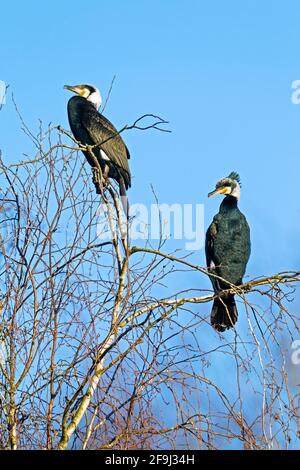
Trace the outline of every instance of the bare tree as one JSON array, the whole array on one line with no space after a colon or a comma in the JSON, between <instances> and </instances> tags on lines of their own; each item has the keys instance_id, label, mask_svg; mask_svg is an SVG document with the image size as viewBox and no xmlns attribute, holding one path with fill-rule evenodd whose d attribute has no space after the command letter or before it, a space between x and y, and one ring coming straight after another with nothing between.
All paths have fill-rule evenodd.
<instances>
[{"instance_id":1,"label":"bare tree","mask_svg":"<svg viewBox=\"0 0 300 470\"><path fill-rule=\"evenodd\" d=\"M300 272L284 272L251 280L239 287L229 285L227 289L239 298L240 317L248 320L248 326L240 319L236 329L224 334L216 333L209 324L210 304L215 297L209 286L207 269L193 263L186 253L169 252L162 237L155 244L152 239L139 246L132 246L128 228L133 221L124 222L116 190L113 185L103 187L100 167L93 184L99 185L101 196L96 194L91 179L91 171L80 152L81 146L63 129L52 126L34 135L22 120L22 127L36 149L34 155L10 166L1 160L1 235L0 278L1 300L0 345L0 444L2 449L79 449L182 448L216 449L233 447L250 449L294 447L299 433L299 396L293 376L297 369L290 360L290 346L299 335L294 286L300 281ZM122 129L158 127L163 121L153 115L147 115ZM106 209L110 238L102 240L97 230L100 203ZM188 289L175 288L183 277L191 280ZM145 118L152 118L151 124L143 124Z\"/></svg>"}]
</instances>

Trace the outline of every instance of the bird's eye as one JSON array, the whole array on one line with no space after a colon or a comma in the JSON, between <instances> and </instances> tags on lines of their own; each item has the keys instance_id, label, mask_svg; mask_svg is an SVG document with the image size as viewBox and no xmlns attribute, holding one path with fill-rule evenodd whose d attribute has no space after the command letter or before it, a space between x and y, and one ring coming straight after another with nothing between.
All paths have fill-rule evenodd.
<instances>
[{"instance_id":1,"label":"bird's eye","mask_svg":"<svg viewBox=\"0 0 300 470\"><path fill-rule=\"evenodd\" d=\"M230 182L226 182L227 181L223 182L219 182L216 186L216 190L217 189L221 187L231 187L231 183Z\"/></svg>"}]
</instances>

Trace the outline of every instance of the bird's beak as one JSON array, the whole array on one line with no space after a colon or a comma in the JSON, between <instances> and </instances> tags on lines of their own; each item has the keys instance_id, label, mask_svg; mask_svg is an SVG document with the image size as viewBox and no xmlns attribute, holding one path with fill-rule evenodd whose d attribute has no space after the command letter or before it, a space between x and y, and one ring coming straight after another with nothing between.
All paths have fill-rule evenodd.
<instances>
[{"instance_id":1,"label":"bird's beak","mask_svg":"<svg viewBox=\"0 0 300 470\"><path fill-rule=\"evenodd\" d=\"M222 186L220 187L209 193L208 192L208 197L215 196L213 195L220 194L228 194L228 188L226 186Z\"/></svg>"},{"instance_id":2,"label":"bird's beak","mask_svg":"<svg viewBox=\"0 0 300 470\"><path fill-rule=\"evenodd\" d=\"M64 85L64 89L66 89L77 94L80 94L82 90L77 86L74 86Z\"/></svg>"}]
</instances>

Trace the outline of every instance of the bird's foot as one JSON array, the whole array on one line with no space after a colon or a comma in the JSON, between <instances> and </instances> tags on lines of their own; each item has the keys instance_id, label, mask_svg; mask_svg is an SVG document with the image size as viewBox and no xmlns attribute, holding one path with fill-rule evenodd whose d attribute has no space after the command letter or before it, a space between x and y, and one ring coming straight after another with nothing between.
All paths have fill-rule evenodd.
<instances>
[{"instance_id":1,"label":"bird's foot","mask_svg":"<svg viewBox=\"0 0 300 470\"><path fill-rule=\"evenodd\" d=\"M101 177L100 173L98 169L99 168L92 168L93 180L92 179L94 186L95 184L96 189L96 193L99 194L101 193L101 184L100 186Z\"/></svg>"},{"instance_id":2,"label":"bird's foot","mask_svg":"<svg viewBox=\"0 0 300 470\"><path fill-rule=\"evenodd\" d=\"M248 284L243 287L243 291L244 293L248 293L251 292L252 288L252 286Z\"/></svg>"},{"instance_id":3,"label":"bird's foot","mask_svg":"<svg viewBox=\"0 0 300 470\"><path fill-rule=\"evenodd\" d=\"M108 177L100 173L99 169L95 167L92 168L93 178L93 184L95 185L97 194L101 194L104 188L107 186L108 182Z\"/></svg>"}]
</instances>

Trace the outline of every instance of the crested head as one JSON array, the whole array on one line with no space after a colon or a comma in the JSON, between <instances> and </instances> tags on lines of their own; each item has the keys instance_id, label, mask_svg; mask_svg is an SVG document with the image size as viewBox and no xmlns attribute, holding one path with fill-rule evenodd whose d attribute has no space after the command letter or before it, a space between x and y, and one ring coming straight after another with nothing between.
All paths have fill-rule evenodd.
<instances>
[{"instance_id":1,"label":"crested head","mask_svg":"<svg viewBox=\"0 0 300 470\"><path fill-rule=\"evenodd\" d=\"M214 191L210 192L208 195L208 197L218 194L229 195L239 200L240 196L240 190L241 186L239 174L235 172L231 172L228 176L223 178L217 182L216 186Z\"/></svg>"},{"instance_id":2,"label":"crested head","mask_svg":"<svg viewBox=\"0 0 300 470\"><path fill-rule=\"evenodd\" d=\"M227 178L237 181L237 182L240 186L241 188L241 183L239 174L238 173L233 171L233 172L230 173Z\"/></svg>"},{"instance_id":3,"label":"crested head","mask_svg":"<svg viewBox=\"0 0 300 470\"><path fill-rule=\"evenodd\" d=\"M98 88L92 85L86 84L80 84L82 85L77 85L73 86L65 85L64 88L69 90L75 93L84 98L88 101L93 104L93 106L97 109L99 108L102 102L102 100L100 92Z\"/></svg>"}]
</instances>

